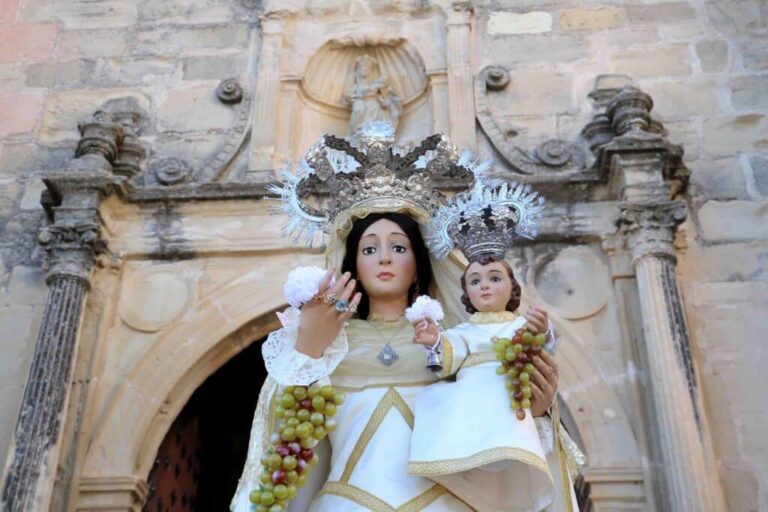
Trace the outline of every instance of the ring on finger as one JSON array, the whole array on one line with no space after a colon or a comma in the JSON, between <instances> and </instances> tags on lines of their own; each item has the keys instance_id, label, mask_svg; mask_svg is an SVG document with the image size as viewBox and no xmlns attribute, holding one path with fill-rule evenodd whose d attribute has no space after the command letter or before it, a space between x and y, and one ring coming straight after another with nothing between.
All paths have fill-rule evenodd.
<instances>
[{"instance_id":1,"label":"ring on finger","mask_svg":"<svg viewBox=\"0 0 768 512\"><path fill-rule=\"evenodd\" d=\"M321 303L325 301L325 297L327 297L323 294L316 294L311 300L316 303Z\"/></svg>"},{"instance_id":2,"label":"ring on finger","mask_svg":"<svg viewBox=\"0 0 768 512\"><path fill-rule=\"evenodd\" d=\"M340 313L344 313L350 310L350 306L348 301L344 299L342 299L335 303L335 309Z\"/></svg>"},{"instance_id":3,"label":"ring on finger","mask_svg":"<svg viewBox=\"0 0 768 512\"><path fill-rule=\"evenodd\" d=\"M348 310L353 314L355 314L356 313L358 309L358 305L353 303L349 306Z\"/></svg>"},{"instance_id":4,"label":"ring on finger","mask_svg":"<svg viewBox=\"0 0 768 512\"><path fill-rule=\"evenodd\" d=\"M336 295L334 294L326 294L324 298L325 303L329 305L333 305L336 301Z\"/></svg>"}]
</instances>

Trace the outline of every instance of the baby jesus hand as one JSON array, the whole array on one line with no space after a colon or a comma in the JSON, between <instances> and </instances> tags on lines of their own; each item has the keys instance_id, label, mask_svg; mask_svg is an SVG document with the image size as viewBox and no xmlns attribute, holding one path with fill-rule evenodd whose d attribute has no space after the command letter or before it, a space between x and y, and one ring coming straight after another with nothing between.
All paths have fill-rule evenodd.
<instances>
[{"instance_id":1,"label":"baby jesus hand","mask_svg":"<svg viewBox=\"0 0 768 512\"><path fill-rule=\"evenodd\" d=\"M414 325L415 333L413 339L414 343L420 344L431 347L435 346L439 340L440 336L438 328L438 323L443 319L444 315L441 304L436 300L424 295L417 298L413 305L405 311L406 319Z\"/></svg>"},{"instance_id":2,"label":"baby jesus hand","mask_svg":"<svg viewBox=\"0 0 768 512\"><path fill-rule=\"evenodd\" d=\"M438 325L430 318L426 318L413 322L415 333L413 339L413 343L429 346L431 347L435 345L439 339Z\"/></svg>"}]
</instances>

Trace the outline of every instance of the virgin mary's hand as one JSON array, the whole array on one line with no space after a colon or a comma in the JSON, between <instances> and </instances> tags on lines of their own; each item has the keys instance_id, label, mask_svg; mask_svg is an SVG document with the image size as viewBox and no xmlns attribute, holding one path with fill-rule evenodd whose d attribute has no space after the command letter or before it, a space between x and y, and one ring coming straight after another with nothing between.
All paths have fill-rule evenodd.
<instances>
[{"instance_id":1,"label":"virgin mary's hand","mask_svg":"<svg viewBox=\"0 0 768 512\"><path fill-rule=\"evenodd\" d=\"M351 276L349 272L344 273L333 286L329 287L335 269L330 269L319 285L320 294L316 300L311 300L302 306L298 329L297 341L295 347L298 351L315 358L320 358L325 350L336 338L344 324L354 313L361 299L360 292L353 294L356 282ZM340 311L335 306L342 300L349 303L350 308Z\"/></svg>"},{"instance_id":2,"label":"virgin mary's hand","mask_svg":"<svg viewBox=\"0 0 768 512\"><path fill-rule=\"evenodd\" d=\"M552 356L543 349L539 354L533 358L533 363L536 369L531 382L532 394L532 406L531 411L534 417L539 417L544 415L547 411L555 396L557 390L559 379L559 369Z\"/></svg>"}]
</instances>

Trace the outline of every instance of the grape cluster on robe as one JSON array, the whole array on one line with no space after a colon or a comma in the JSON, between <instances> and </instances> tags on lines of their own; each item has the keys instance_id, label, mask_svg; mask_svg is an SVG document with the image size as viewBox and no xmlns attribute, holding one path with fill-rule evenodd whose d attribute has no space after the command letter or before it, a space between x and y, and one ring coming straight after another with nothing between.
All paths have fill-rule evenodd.
<instances>
[{"instance_id":1,"label":"grape cluster on robe","mask_svg":"<svg viewBox=\"0 0 768 512\"><path fill-rule=\"evenodd\" d=\"M284 388L275 408L274 413L279 422L276 432L272 434L269 446L261 456L262 469L259 488L252 490L249 497L256 512L282 512L286 510L288 501L296 496L298 488L305 484L309 470L316 464L318 458L313 449L319 441L323 439L336 428L336 421L332 418L346 397L341 393L335 392L332 386L315 384L311 386L289 386Z\"/></svg>"},{"instance_id":2,"label":"grape cluster on robe","mask_svg":"<svg viewBox=\"0 0 768 512\"><path fill-rule=\"evenodd\" d=\"M496 358L502 363L497 369L497 374L507 376L506 386L510 393L511 406L519 420L525 419L525 409L530 409L532 393L531 380L535 371L535 367L532 362L532 358L541 352L546 342L546 335L542 333L536 334L526 329L519 329L512 338L496 338L492 340Z\"/></svg>"}]
</instances>

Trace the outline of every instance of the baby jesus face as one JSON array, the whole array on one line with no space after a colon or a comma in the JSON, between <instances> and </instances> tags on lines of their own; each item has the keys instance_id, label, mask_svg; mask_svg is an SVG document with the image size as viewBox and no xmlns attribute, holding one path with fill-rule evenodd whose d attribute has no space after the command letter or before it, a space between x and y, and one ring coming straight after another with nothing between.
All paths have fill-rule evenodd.
<instances>
[{"instance_id":1,"label":"baby jesus face","mask_svg":"<svg viewBox=\"0 0 768 512\"><path fill-rule=\"evenodd\" d=\"M465 292L474 309L480 312L496 312L505 311L511 299L514 285L508 266L502 261L492 261L485 264L476 261L470 264L465 273L464 278Z\"/></svg>"}]
</instances>

